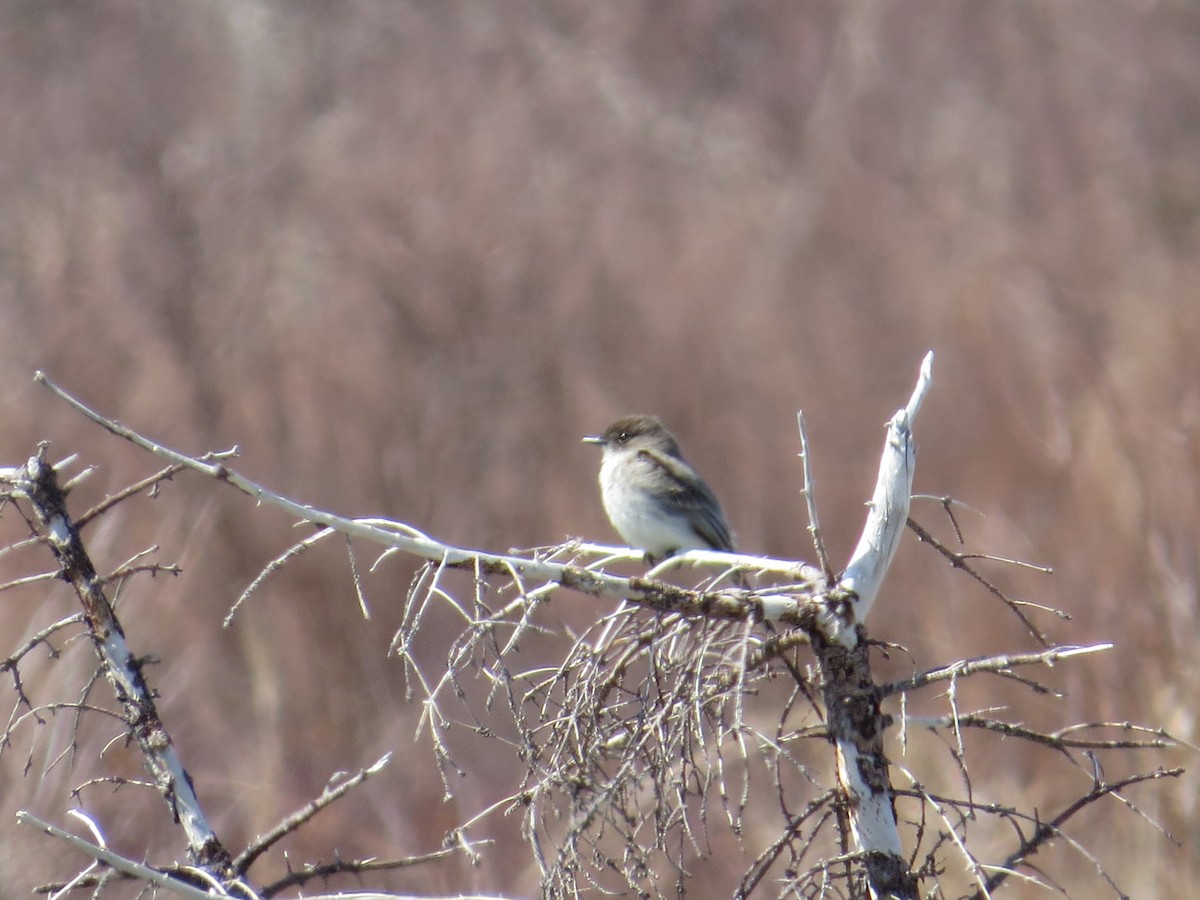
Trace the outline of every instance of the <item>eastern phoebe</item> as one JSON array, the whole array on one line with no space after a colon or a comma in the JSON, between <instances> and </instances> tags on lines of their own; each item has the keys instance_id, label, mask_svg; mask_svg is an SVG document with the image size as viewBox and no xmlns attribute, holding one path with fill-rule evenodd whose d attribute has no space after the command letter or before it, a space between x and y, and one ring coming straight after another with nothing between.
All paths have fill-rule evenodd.
<instances>
[{"instance_id":1,"label":"eastern phoebe","mask_svg":"<svg viewBox=\"0 0 1200 900\"><path fill-rule=\"evenodd\" d=\"M720 505L709 486L683 458L676 440L657 417L646 415L633 415L616 420L602 435L584 437L584 442L602 445L603 451L599 479L604 507L613 527L630 546L643 550L649 563L653 564L679 552L694 549L708 549L733 552L733 539Z\"/></svg>"}]
</instances>

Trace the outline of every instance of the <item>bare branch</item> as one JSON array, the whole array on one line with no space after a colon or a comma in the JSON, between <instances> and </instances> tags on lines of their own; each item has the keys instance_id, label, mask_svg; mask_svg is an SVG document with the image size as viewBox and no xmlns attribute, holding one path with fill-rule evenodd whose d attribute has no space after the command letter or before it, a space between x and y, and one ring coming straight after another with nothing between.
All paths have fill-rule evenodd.
<instances>
[{"instance_id":1,"label":"bare branch","mask_svg":"<svg viewBox=\"0 0 1200 900\"><path fill-rule=\"evenodd\" d=\"M173 464L148 477L125 488L116 494L107 498L81 515L76 521L77 528L82 529L94 519L108 510L129 498L149 489L156 489L163 480L169 480L175 475L185 470L184 466L177 464Z\"/></svg>"},{"instance_id":2,"label":"bare branch","mask_svg":"<svg viewBox=\"0 0 1200 900\"><path fill-rule=\"evenodd\" d=\"M333 787L327 787L319 797L309 802L305 807L289 816L264 835L258 838L232 861L232 867L238 873L244 875L257 859L273 845L309 821L318 813L379 772L390 762L392 753L387 753L371 766L367 767Z\"/></svg>"},{"instance_id":3,"label":"bare branch","mask_svg":"<svg viewBox=\"0 0 1200 900\"><path fill-rule=\"evenodd\" d=\"M124 857L104 847L93 844L42 820L22 809L15 814L19 823L35 827L50 836L63 841L69 845L118 871L179 895L197 900L210 900L214 895L147 866Z\"/></svg>"},{"instance_id":4,"label":"bare branch","mask_svg":"<svg viewBox=\"0 0 1200 900\"><path fill-rule=\"evenodd\" d=\"M59 577L59 573L56 571L52 572L45 572L12 580L12 581L0 584L0 592L41 583L54 581Z\"/></svg>"},{"instance_id":5,"label":"bare branch","mask_svg":"<svg viewBox=\"0 0 1200 900\"><path fill-rule=\"evenodd\" d=\"M916 415L932 383L932 351L924 358L916 386L907 406L896 413L890 421L875 491L870 502L867 523L840 583L842 588L857 596L854 604L856 622L865 621L896 551L908 513L912 482L915 468L916 452L911 428Z\"/></svg>"},{"instance_id":6,"label":"bare branch","mask_svg":"<svg viewBox=\"0 0 1200 900\"><path fill-rule=\"evenodd\" d=\"M146 764L177 821L184 827L192 854L199 864L223 871L230 859L203 815L189 778L172 746L171 739L160 718L152 694L142 674L142 664L128 648L125 635L74 524L68 514L54 469L45 462L46 444L24 466L4 473L14 495L29 499L66 578L72 584L83 607L84 619L92 638L103 669L125 713L125 721L139 743Z\"/></svg>"},{"instance_id":7,"label":"bare branch","mask_svg":"<svg viewBox=\"0 0 1200 900\"><path fill-rule=\"evenodd\" d=\"M594 596L622 598L658 611L677 611L686 615L733 619L764 618L799 624L798 605L814 592L810 583L799 589L789 584L777 589L783 593L767 594L755 602L748 591L695 592L640 578L623 578L581 568L513 555L483 553L441 543L401 523L388 522L384 528L378 519L349 519L293 501L243 477L217 460L227 458L234 450L191 457L159 444L94 411L50 381L39 371L34 378L93 422L149 452L230 485L260 503L271 505L301 520L391 547L452 568L480 569L483 574L516 574L523 578L553 583ZM728 568L758 569L758 558L712 551L691 551L676 558L674 563L709 562ZM805 578L816 571L795 561L767 561L763 571L785 570Z\"/></svg>"},{"instance_id":8,"label":"bare branch","mask_svg":"<svg viewBox=\"0 0 1200 900\"><path fill-rule=\"evenodd\" d=\"M801 450L800 455L804 480L802 492L805 499L809 523L809 528L820 569L824 574L826 584L832 585L836 580L826 549L820 527L816 503L804 414L801 410L797 414L797 420Z\"/></svg>"},{"instance_id":9,"label":"bare branch","mask_svg":"<svg viewBox=\"0 0 1200 900\"><path fill-rule=\"evenodd\" d=\"M944 545L912 518L908 518L907 526L916 533L919 540L930 545L949 561L952 567L964 571L980 584L989 592L1005 603L1019 619L1031 636L1044 646L1049 646L1049 640L1045 635L1022 610L1022 603L1011 598L1003 591L984 577L966 562L970 555L957 553ZM1070 619L1069 615L1062 611L1046 607L1040 607L1063 619ZM1034 566L1026 566L1037 571L1050 572L1045 568Z\"/></svg>"},{"instance_id":10,"label":"bare branch","mask_svg":"<svg viewBox=\"0 0 1200 900\"><path fill-rule=\"evenodd\" d=\"M949 665L916 674L912 677L881 686L880 694L885 697L905 691L917 690L935 682L970 676L979 672L990 672L998 674L1008 674L1017 666L1041 665L1051 667L1059 660L1092 653L1102 653L1113 648L1111 643L1095 643L1085 647L1067 646L1050 648L1038 653L1008 653L996 656L981 656L977 659L959 660Z\"/></svg>"},{"instance_id":11,"label":"bare branch","mask_svg":"<svg viewBox=\"0 0 1200 900\"><path fill-rule=\"evenodd\" d=\"M933 355L929 352L923 360L917 383L906 407L897 411L890 421L875 488L863 532L838 587L850 597L850 615L845 617L837 606L829 603L818 617L811 638L823 681L822 690L830 734L836 744L838 781L847 798L849 824L858 850L862 852L872 895L916 899L918 885L902 853L883 743L884 728L879 695L871 677L868 650L861 627L873 604L896 551L907 518L916 459L912 425L931 384Z\"/></svg>"},{"instance_id":12,"label":"bare branch","mask_svg":"<svg viewBox=\"0 0 1200 900\"><path fill-rule=\"evenodd\" d=\"M261 570L259 574L242 592L232 605L223 621L223 627L230 627L234 617L241 606L261 585L268 577L283 567L286 563L312 547L317 543L335 532L327 527L321 530L290 547L280 555L273 559Z\"/></svg>"},{"instance_id":13,"label":"bare branch","mask_svg":"<svg viewBox=\"0 0 1200 900\"><path fill-rule=\"evenodd\" d=\"M293 501L244 478L224 463L235 451L189 458L86 408L39 374L38 380L93 421L170 463L154 479L194 470L320 529L268 563L229 611L229 620L267 577L336 530L347 542L353 588L365 615L368 580L394 551L424 560L408 588L390 649L399 659L407 697L421 707L415 735L429 738L446 796L465 802L457 775L468 773L456 735L470 733L521 761L519 784L501 786L449 834L442 850L402 860L342 859L299 865L262 892L264 898L333 874L360 875L476 851L471 834L499 816L516 813L549 897L592 891L662 897L681 893L696 857L710 857L732 835L749 861L736 895L776 891L778 897L898 897L937 895L947 865L973 877L980 898L1010 874L1046 885L1028 860L1044 843L1037 814L977 802L968 763L967 728L1057 749L1093 782L1090 793L1063 811L1063 821L1084 805L1109 794L1142 815L1119 791L1139 779L1106 784L1096 753L1166 748L1173 741L1165 732L1114 723L1079 725L1047 733L998 720L991 709L960 713L958 680L984 671L1050 694L1052 689L1024 673L1113 646L1048 646L1039 652L962 660L877 688L870 670L872 642L863 626L904 532L915 463L914 419L931 384L932 357L926 356L908 405L891 418L864 531L841 581L837 583L820 534L804 417L798 416L808 511L818 565L698 550L672 558L639 579L606 574L613 562L642 560L641 551L580 542L495 554L449 545L407 524L378 518L343 518ZM965 787L963 800L892 787L881 701L900 693L902 727L928 728L953 757ZM261 855L378 769L381 762L337 783L231 861L241 877ZM1008 598L970 568L976 558L1023 564L977 553L954 553L929 538L932 546L1003 599L1042 642L1029 617L1032 604ZM592 620L557 616L548 602L561 587L605 599ZM948 716L908 717L908 693L947 681ZM16 666L28 647L8 661L17 687L17 722L38 718L22 692ZM694 566L708 567L687 588L659 582L657 576ZM353 537L384 547L367 573L358 566ZM449 619L461 630L443 639L445 655L430 667L430 642ZM757 574L755 591L721 586L737 568ZM1015 849L1000 868L982 858L984 845ZM896 799L918 798L919 815L897 822ZM835 747L836 781L818 765L828 743ZM941 499L960 542L963 535L947 497ZM1056 826L1053 833L1096 862ZM778 820L759 819L763 800ZM755 697L771 697L778 707L764 707Z\"/></svg>"},{"instance_id":14,"label":"bare branch","mask_svg":"<svg viewBox=\"0 0 1200 900\"><path fill-rule=\"evenodd\" d=\"M1070 804L1048 821L1039 821L1035 830L1005 861L997 872L990 877L975 896L979 897L988 896L987 892L998 888L1012 873L1017 866L1023 864L1045 844L1056 837L1063 837L1062 826L1078 812L1095 802L1109 795L1119 796L1120 791L1135 784L1167 778L1176 778L1183 774L1183 768L1174 768L1136 774L1111 783L1106 783L1098 778L1090 791Z\"/></svg>"},{"instance_id":15,"label":"bare branch","mask_svg":"<svg viewBox=\"0 0 1200 900\"><path fill-rule=\"evenodd\" d=\"M1114 646L1111 642L1084 646L1066 645L1031 654L1011 654L957 661L947 666L921 673L910 678L884 685L879 690L884 697L897 693L915 690L935 682L966 677L981 672L989 672L999 674L1011 674L1011 670L1017 666L1038 664L1052 667L1060 660L1083 655L1111 650Z\"/></svg>"},{"instance_id":16,"label":"bare branch","mask_svg":"<svg viewBox=\"0 0 1200 900\"><path fill-rule=\"evenodd\" d=\"M338 859L330 863L305 865L270 884L263 887L260 893L263 898L271 898L290 888L306 884L315 880L324 880L336 875L363 875L375 872L395 871L448 858L459 851L459 847L448 847L443 849L398 860L346 860ZM320 895L304 894L306 900L353 900L357 898L377 898L381 900L440 900L433 897L414 898L390 893L353 894L340 892L332 895ZM498 897L475 896L473 900L503 900ZM456 896L444 900L471 900L473 898Z\"/></svg>"}]
</instances>

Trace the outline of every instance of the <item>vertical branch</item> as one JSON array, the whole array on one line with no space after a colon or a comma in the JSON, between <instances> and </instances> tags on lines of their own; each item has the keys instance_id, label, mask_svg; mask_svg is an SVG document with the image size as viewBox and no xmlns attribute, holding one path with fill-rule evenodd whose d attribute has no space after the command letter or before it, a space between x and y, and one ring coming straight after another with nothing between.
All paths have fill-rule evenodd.
<instances>
[{"instance_id":1,"label":"vertical branch","mask_svg":"<svg viewBox=\"0 0 1200 900\"><path fill-rule=\"evenodd\" d=\"M835 579L820 527L814 492L811 465L804 414L801 410L797 415L797 420L801 450L802 469L804 482L802 492L805 497L810 530L819 566L824 574L826 585L833 584Z\"/></svg>"},{"instance_id":2,"label":"vertical branch","mask_svg":"<svg viewBox=\"0 0 1200 900\"><path fill-rule=\"evenodd\" d=\"M24 466L1 471L0 478L12 485L16 494L29 499L61 568L61 576L72 584L83 607L85 621L105 674L124 712L124 718L142 750L147 769L187 837L190 852L197 864L221 876L229 874L230 856L204 818L190 780L177 755L141 671L141 664L126 644L125 635L74 524L67 513L65 499L54 468L45 461L46 444Z\"/></svg>"},{"instance_id":3,"label":"vertical branch","mask_svg":"<svg viewBox=\"0 0 1200 900\"><path fill-rule=\"evenodd\" d=\"M898 832L883 736L886 724L880 708L880 693L871 676L867 644L861 624L876 598L899 543L907 518L916 456L911 424L931 384L932 352L923 361L916 386L907 406L896 413L890 422L877 481L864 531L836 591L826 600L827 612L818 618L818 631L811 636L821 674L830 733L836 746L838 784L849 800L851 832L864 859L872 898L918 898L918 884L903 855Z\"/></svg>"},{"instance_id":4,"label":"vertical branch","mask_svg":"<svg viewBox=\"0 0 1200 900\"><path fill-rule=\"evenodd\" d=\"M864 621L874 602L893 558L908 517L909 503L916 459L916 450L911 427L917 413L931 385L932 357L931 351L924 357L917 384L907 406L897 411L890 421L875 491L869 505L869 514L862 534L841 581L841 587L855 594L854 609L856 622Z\"/></svg>"},{"instance_id":5,"label":"vertical branch","mask_svg":"<svg viewBox=\"0 0 1200 900\"><path fill-rule=\"evenodd\" d=\"M827 710L828 726L836 746L838 783L849 799L850 824L857 848L863 854L872 896L878 898L918 898L918 887L903 855L898 832L888 769L889 763L883 748L884 722L880 707L880 693L871 676L867 642L859 641L852 647L816 640L813 646L823 678L823 697Z\"/></svg>"}]
</instances>

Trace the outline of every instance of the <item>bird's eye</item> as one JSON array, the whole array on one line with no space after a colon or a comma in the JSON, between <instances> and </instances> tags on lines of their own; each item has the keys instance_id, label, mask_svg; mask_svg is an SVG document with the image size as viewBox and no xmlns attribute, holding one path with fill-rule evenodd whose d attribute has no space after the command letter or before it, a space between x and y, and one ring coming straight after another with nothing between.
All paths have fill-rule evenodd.
<instances>
[{"instance_id":1,"label":"bird's eye","mask_svg":"<svg viewBox=\"0 0 1200 900\"><path fill-rule=\"evenodd\" d=\"M623 443L628 441L631 436L629 432L625 431L621 431L618 436L618 442Z\"/></svg>"}]
</instances>

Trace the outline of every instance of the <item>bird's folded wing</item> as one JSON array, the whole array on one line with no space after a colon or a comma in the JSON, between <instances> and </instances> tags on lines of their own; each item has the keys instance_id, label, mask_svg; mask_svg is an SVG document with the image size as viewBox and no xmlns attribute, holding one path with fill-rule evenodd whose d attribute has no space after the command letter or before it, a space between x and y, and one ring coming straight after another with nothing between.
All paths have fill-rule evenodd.
<instances>
[{"instance_id":1,"label":"bird's folded wing","mask_svg":"<svg viewBox=\"0 0 1200 900\"><path fill-rule=\"evenodd\" d=\"M708 486L686 462L653 450L643 449L638 451L640 457L654 464L662 476L663 500L674 510L685 516L698 536L716 550L733 552L733 543L731 534L716 497Z\"/></svg>"}]
</instances>

